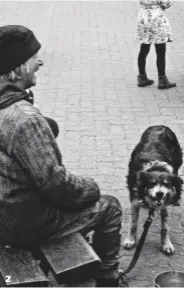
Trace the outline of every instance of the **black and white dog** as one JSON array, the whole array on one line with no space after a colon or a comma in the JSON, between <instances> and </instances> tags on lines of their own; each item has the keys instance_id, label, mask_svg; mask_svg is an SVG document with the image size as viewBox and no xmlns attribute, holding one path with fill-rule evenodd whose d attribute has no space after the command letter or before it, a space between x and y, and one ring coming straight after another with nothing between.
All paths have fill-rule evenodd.
<instances>
[{"instance_id":1,"label":"black and white dog","mask_svg":"<svg viewBox=\"0 0 184 288\"><path fill-rule=\"evenodd\" d=\"M170 254L174 252L174 247L170 240L169 233L168 219L169 213L168 206L172 204L176 204L179 200L181 196L182 185L183 181L178 175L178 170L182 164L182 150L175 134L170 128L162 125L149 127L142 135L140 141L136 146L131 155L131 158L129 164L129 170L127 178L128 186L130 194L131 208L131 217L130 230L124 244L124 249L131 249L136 243L136 236L138 219L140 207L153 208L157 210L160 209L161 217L161 243L162 251L167 254Z\"/></svg>"}]
</instances>

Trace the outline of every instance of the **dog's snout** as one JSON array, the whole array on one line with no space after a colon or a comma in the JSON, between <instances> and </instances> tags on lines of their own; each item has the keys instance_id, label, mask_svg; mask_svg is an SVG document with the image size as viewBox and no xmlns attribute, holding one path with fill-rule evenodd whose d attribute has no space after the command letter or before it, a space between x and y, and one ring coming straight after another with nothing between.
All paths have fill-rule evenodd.
<instances>
[{"instance_id":1,"label":"dog's snout","mask_svg":"<svg viewBox=\"0 0 184 288\"><path fill-rule=\"evenodd\" d=\"M164 193L160 191L156 193L157 200L158 199L162 199L164 195Z\"/></svg>"}]
</instances>

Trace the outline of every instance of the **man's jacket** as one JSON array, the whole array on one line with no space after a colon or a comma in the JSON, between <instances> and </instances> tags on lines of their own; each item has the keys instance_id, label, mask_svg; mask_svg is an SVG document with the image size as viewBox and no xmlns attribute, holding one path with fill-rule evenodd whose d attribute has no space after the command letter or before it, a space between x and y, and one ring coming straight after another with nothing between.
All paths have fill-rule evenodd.
<instances>
[{"instance_id":1,"label":"man's jacket","mask_svg":"<svg viewBox=\"0 0 184 288\"><path fill-rule=\"evenodd\" d=\"M57 228L58 222L64 220L64 211L71 211L71 213L84 209L99 200L100 196L99 186L90 178L78 177L67 171L62 162L62 158L61 154L51 130L41 113L28 100L28 93L19 89L13 84L9 82L0 80L0 243L12 245L27 245L41 242L52 235Z\"/></svg>"}]
</instances>

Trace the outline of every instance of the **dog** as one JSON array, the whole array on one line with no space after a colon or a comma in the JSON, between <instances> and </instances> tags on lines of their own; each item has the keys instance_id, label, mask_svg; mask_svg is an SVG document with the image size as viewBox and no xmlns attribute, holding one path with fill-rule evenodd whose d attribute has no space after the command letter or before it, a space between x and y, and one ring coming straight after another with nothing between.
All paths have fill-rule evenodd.
<instances>
[{"instance_id":1,"label":"dog","mask_svg":"<svg viewBox=\"0 0 184 288\"><path fill-rule=\"evenodd\" d=\"M151 126L147 129L143 133L139 143L136 146L131 155L127 180L131 205L131 220L129 233L124 242L124 249L132 249L136 244L136 237L139 212L141 207L152 208L156 210L160 210L161 218L161 249L165 254L169 255L174 252L174 247L170 240L169 233L168 217L169 215L169 206L178 204L181 196L183 180L178 175L178 171L183 162L182 157L182 150L175 134L170 128L163 125L157 125L155 126Z\"/></svg>"}]
</instances>

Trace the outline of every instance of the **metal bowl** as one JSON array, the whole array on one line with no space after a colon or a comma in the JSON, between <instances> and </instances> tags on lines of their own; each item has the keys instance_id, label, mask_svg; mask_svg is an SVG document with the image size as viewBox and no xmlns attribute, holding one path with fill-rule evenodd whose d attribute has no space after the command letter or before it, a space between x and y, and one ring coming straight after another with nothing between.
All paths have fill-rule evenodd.
<instances>
[{"instance_id":1,"label":"metal bowl","mask_svg":"<svg viewBox=\"0 0 184 288\"><path fill-rule=\"evenodd\" d=\"M172 271L166 271L168 272L164 272L157 275L155 279L155 286L158 287L184 287L184 272Z\"/></svg>"}]
</instances>

